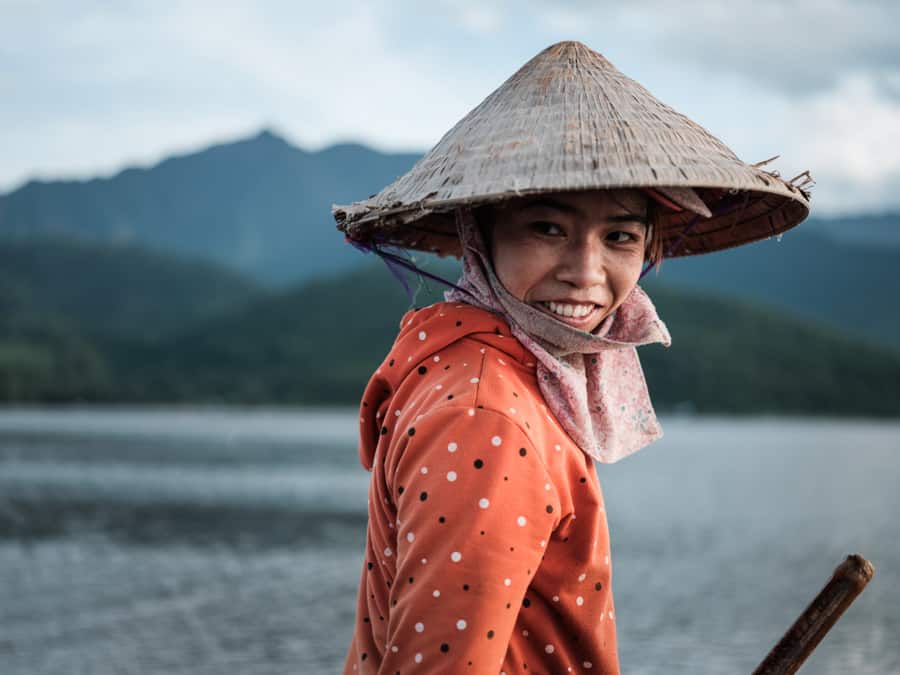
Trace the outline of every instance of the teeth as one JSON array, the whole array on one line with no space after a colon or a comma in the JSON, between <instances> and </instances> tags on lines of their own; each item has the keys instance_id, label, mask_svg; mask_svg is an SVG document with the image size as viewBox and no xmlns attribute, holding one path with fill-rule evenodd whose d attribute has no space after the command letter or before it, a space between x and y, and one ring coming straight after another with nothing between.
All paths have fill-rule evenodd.
<instances>
[{"instance_id":1,"label":"teeth","mask_svg":"<svg viewBox=\"0 0 900 675\"><path fill-rule=\"evenodd\" d=\"M543 304L554 313L561 316L579 318L583 317L589 314L594 308L594 304L588 304L584 305L576 304L559 303L550 301Z\"/></svg>"}]
</instances>

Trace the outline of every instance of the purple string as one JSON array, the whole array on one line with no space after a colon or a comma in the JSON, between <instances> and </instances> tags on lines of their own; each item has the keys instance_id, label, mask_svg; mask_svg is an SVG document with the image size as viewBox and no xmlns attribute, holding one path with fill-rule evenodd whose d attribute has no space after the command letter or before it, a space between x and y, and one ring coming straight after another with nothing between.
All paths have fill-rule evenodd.
<instances>
[{"instance_id":1,"label":"purple string","mask_svg":"<svg viewBox=\"0 0 900 675\"><path fill-rule=\"evenodd\" d=\"M701 216L698 213L684 228L675 242L666 248L665 257L672 257L674 253L678 251L687 236L700 220ZM724 204L719 208L712 212L710 219L730 213L743 205L741 199L735 199ZM639 280L643 278L646 274L658 264L658 261L651 264L648 263L640 275Z\"/></svg>"},{"instance_id":2,"label":"purple string","mask_svg":"<svg viewBox=\"0 0 900 675\"><path fill-rule=\"evenodd\" d=\"M468 294L469 292L455 284L439 276L417 267L411 260L381 248L378 242L361 242L347 238L348 242L358 250L364 253L374 253L381 257L395 278L397 278L403 287L410 301L414 302L414 294L409 284L408 275L410 273L429 279Z\"/></svg>"}]
</instances>

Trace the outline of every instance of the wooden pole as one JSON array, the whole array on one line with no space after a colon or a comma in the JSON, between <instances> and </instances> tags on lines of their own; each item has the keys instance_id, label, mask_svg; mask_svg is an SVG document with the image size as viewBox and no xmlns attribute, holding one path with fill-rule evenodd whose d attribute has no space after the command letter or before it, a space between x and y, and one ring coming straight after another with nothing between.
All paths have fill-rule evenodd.
<instances>
[{"instance_id":1,"label":"wooden pole","mask_svg":"<svg viewBox=\"0 0 900 675\"><path fill-rule=\"evenodd\" d=\"M874 568L862 555L849 555L836 569L831 579L756 669L752 675L790 675L796 672L843 613L862 591L874 575Z\"/></svg>"}]
</instances>

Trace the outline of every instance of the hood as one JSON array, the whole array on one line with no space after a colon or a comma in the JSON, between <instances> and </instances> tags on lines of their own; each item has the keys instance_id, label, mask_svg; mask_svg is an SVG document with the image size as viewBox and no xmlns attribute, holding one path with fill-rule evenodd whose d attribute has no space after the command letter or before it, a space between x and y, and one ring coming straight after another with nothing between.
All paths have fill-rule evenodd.
<instances>
[{"instance_id":1,"label":"hood","mask_svg":"<svg viewBox=\"0 0 900 675\"><path fill-rule=\"evenodd\" d=\"M530 367L534 367L534 358L511 333L507 322L500 316L464 303L444 302L407 312L400 321L400 331L390 351L370 379L360 405L360 463L368 470L372 470L376 448L380 435L381 421L385 418L395 392L407 376L421 367L428 368L433 356L455 342L465 338L476 340L503 352L511 359L517 360Z\"/></svg>"}]
</instances>

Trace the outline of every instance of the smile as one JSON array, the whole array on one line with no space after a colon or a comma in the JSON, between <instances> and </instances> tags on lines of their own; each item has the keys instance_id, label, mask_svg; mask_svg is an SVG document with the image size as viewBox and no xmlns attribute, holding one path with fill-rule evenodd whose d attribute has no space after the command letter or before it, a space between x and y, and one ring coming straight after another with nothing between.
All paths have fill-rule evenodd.
<instances>
[{"instance_id":1,"label":"smile","mask_svg":"<svg viewBox=\"0 0 900 675\"><path fill-rule=\"evenodd\" d=\"M580 318L589 314L594 308L595 304L575 304L563 303L552 301L541 303L552 312L560 316Z\"/></svg>"},{"instance_id":2,"label":"smile","mask_svg":"<svg viewBox=\"0 0 900 675\"><path fill-rule=\"evenodd\" d=\"M536 302L535 305L557 319L574 327L583 330L587 330L586 326L592 326L594 321L598 320L598 315L602 308L598 305L587 303L557 302L553 300L548 301Z\"/></svg>"}]
</instances>

